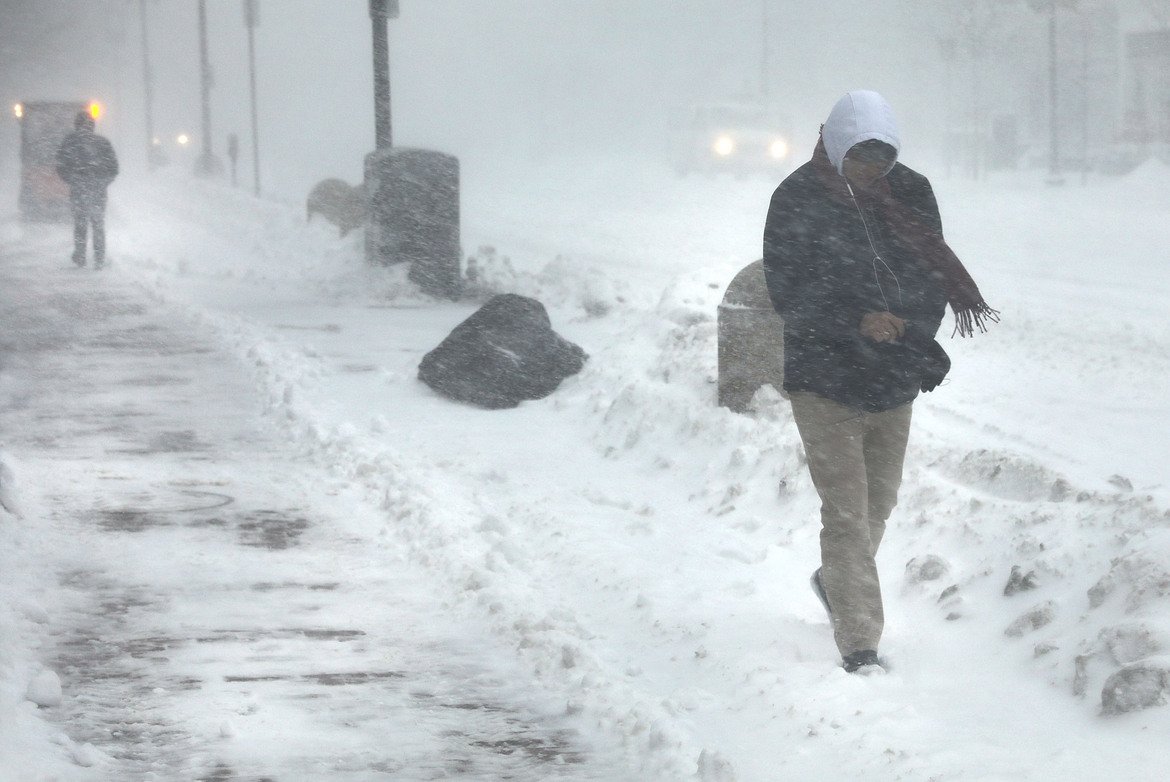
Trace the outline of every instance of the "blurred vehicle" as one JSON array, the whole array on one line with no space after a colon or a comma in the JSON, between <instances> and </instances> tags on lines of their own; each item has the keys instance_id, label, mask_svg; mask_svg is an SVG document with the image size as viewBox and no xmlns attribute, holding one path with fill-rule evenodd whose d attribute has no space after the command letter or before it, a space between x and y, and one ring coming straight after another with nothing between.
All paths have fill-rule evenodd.
<instances>
[{"instance_id":1,"label":"blurred vehicle","mask_svg":"<svg viewBox=\"0 0 1170 782\"><path fill-rule=\"evenodd\" d=\"M56 153L65 137L74 130L74 119L79 112L89 111L96 120L101 114L100 104L77 101L48 102L41 101L16 104L14 112L20 124L20 150L21 172L19 195L19 206L22 218L27 221L67 222L71 220L68 187L56 172Z\"/></svg>"},{"instance_id":2,"label":"blurred vehicle","mask_svg":"<svg viewBox=\"0 0 1170 782\"><path fill-rule=\"evenodd\" d=\"M776 176L790 170L790 146L783 122L761 105L748 103L720 103L693 106L682 125L675 157L675 167L682 176L693 172L711 174L726 172L741 176L756 173Z\"/></svg>"}]
</instances>

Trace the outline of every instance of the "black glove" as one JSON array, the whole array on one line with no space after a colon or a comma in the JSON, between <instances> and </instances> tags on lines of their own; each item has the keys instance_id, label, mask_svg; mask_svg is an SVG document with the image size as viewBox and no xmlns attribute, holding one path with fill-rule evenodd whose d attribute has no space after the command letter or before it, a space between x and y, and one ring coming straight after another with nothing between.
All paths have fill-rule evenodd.
<instances>
[{"instance_id":1,"label":"black glove","mask_svg":"<svg viewBox=\"0 0 1170 782\"><path fill-rule=\"evenodd\" d=\"M951 362L946 352L936 340L932 340L923 353L923 360L921 390L925 392L933 391L945 378L951 367Z\"/></svg>"}]
</instances>

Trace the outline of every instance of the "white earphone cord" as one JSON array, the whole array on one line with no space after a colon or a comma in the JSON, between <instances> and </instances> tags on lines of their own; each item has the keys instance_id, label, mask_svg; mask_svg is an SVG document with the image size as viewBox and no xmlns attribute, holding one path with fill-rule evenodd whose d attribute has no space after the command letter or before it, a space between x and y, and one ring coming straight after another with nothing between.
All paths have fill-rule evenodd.
<instances>
[{"instance_id":1,"label":"white earphone cord","mask_svg":"<svg viewBox=\"0 0 1170 782\"><path fill-rule=\"evenodd\" d=\"M846 179L846 185L857 210L867 237L873 256L871 262L876 283L887 312L891 311L889 304L880 281L877 265L879 261L895 281L898 289L898 301L902 302L902 291L898 277L879 254L874 243L862 210L849 182Z\"/></svg>"}]
</instances>

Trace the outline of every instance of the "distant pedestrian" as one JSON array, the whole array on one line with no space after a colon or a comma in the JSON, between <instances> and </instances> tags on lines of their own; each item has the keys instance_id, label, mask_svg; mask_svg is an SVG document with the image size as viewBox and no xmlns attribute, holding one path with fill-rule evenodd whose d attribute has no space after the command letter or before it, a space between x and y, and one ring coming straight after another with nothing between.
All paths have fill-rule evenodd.
<instances>
[{"instance_id":1,"label":"distant pedestrian","mask_svg":"<svg viewBox=\"0 0 1170 782\"><path fill-rule=\"evenodd\" d=\"M846 671L870 672L883 667L876 653L885 622L875 558L901 483L913 401L920 391L933 391L948 373L951 362L935 338L948 302L956 317L955 332L967 337L999 320L943 237L939 212L929 180L897 161L901 145L892 110L879 94L869 91L849 92L833 107L811 161L798 168L775 190L767 216L763 246L765 277L771 300L784 322L784 383L821 504L821 567L812 574L812 587L826 607Z\"/></svg>"},{"instance_id":2,"label":"distant pedestrian","mask_svg":"<svg viewBox=\"0 0 1170 782\"><path fill-rule=\"evenodd\" d=\"M105 262L105 212L107 200L107 188L119 172L117 157L109 140L95 133L95 119L87 112L79 112L75 120L75 130L65 138L57 153L57 172L70 188L70 199L74 225L74 243L73 262L80 267L86 266L87 232L92 226L94 267L101 269Z\"/></svg>"}]
</instances>

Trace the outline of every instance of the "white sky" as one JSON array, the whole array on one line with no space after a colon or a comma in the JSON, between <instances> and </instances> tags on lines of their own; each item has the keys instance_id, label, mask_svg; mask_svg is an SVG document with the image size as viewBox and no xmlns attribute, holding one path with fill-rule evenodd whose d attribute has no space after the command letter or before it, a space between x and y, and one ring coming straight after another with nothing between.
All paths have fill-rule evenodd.
<instances>
[{"instance_id":1,"label":"white sky","mask_svg":"<svg viewBox=\"0 0 1170 782\"><path fill-rule=\"evenodd\" d=\"M528 161L568 154L665 155L669 150L671 122L692 102L758 89L763 0L401 0L402 18L391 23L395 142L450 151L472 166L494 161ZM329 175L358 180L363 156L373 145L369 17L366 0L262 0L258 42L263 172L266 192L298 200L313 182ZM845 90L865 87L884 92L900 115L910 159L935 145L944 110L946 80L936 41L947 32L938 15L959 0L892 0L877 2L770 1L773 89L787 113L797 154L805 155L828 108ZM111 106L105 127L131 167L145 158L137 0L74 3L79 20L103 8L100 19L84 20L85 33L58 41L69 56L45 57L46 66L9 78L7 101L42 96L100 97ZM156 132L170 142L178 132L199 133L196 0L149 0L155 80ZM246 183L250 173L246 41L240 0L208 0L211 48L216 84L213 96L213 140L222 155L229 131L240 134L245 156L240 165ZM1034 19L1012 45L1042 55L1046 41ZM1004 1L1005 14L1023 14L1023 4ZM1148 27L1152 17L1134 12L1131 23Z\"/></svg>"}]
</instances>

